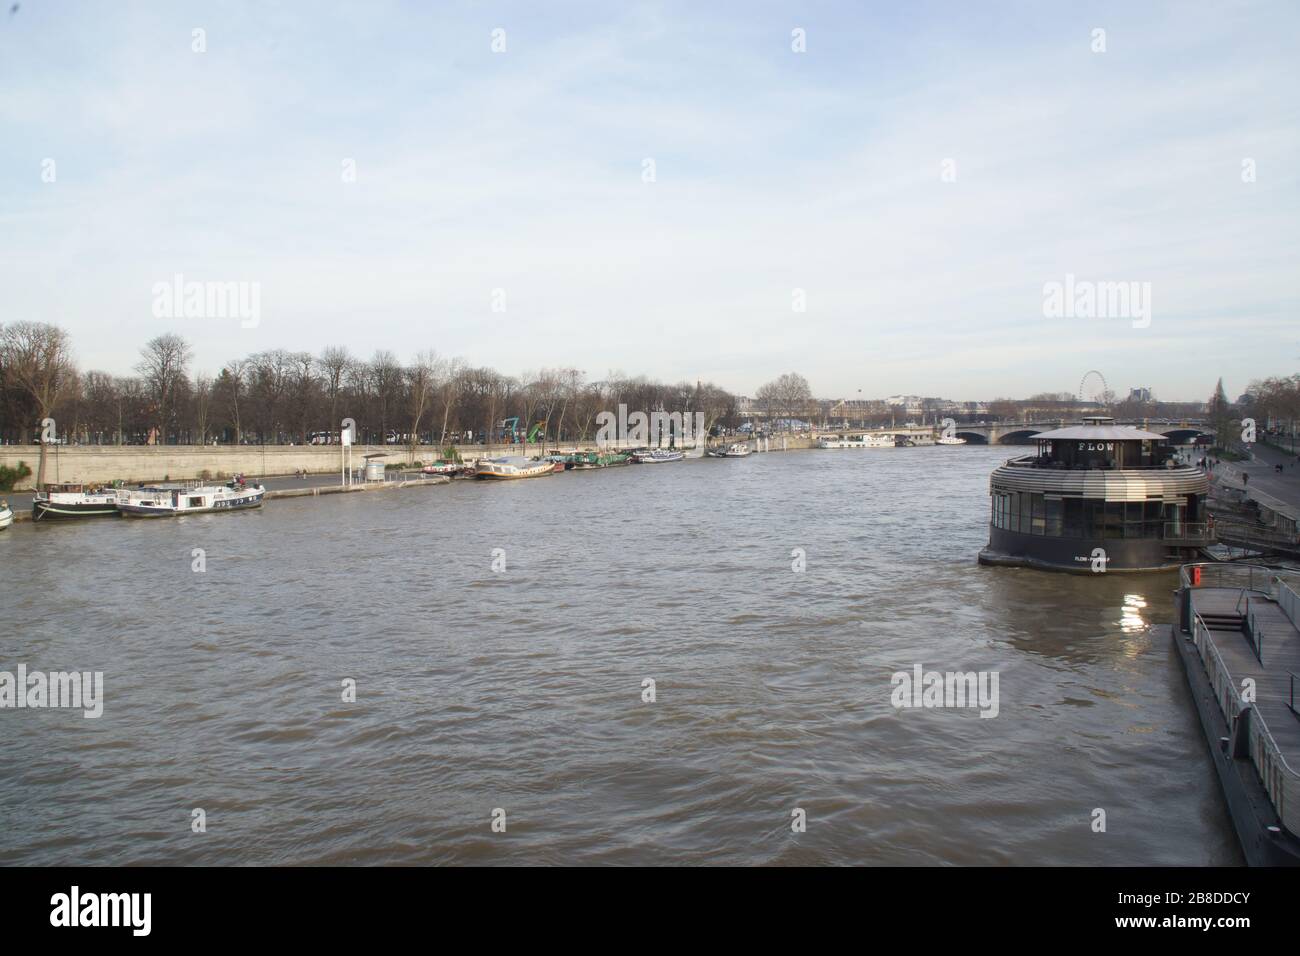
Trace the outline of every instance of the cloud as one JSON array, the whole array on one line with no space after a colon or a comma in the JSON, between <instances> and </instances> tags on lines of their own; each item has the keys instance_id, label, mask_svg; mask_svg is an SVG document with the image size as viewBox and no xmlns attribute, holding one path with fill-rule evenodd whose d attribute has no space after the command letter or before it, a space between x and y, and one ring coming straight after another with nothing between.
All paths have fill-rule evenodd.
<instances>
[{"instance_id":1,"label":"cloud","mask_svg":"<svg viewBox=\"0 0 1300 956\"><path fill-rule=\"evenodd\" d=\"M592 5L546 15L521 4L445 12L385 4L310 17L277 8L94 8L75 18L47 9L6 39L0 120L13 147L0 163L0 223L11 251L0 264L10 315L58 321L72 331L83 364L125 373L145 339L173 328L192 340L202 369L260 348L436 349L511 371L547 364L646 372L666 379L712 377L743 393L793 366L823 395L919 392L962 398L1071 389L1084 369L1103 366L1111 382L1154 385L1163 398L1199 398L1220 374L1233 380L1292 371L1294 358L1272 346L1295 307L1297 137L1289 99L1298 79L1286 41L1300 18L1289 4L1217 9L1099 7L1088 13L1108 28L1108 52L1088 50L1090 23L1063 9L982 18L955 4L904 16L837 4L808 20L809 53L789 52L789 16L765 7L747 18L677 5L623 13ZM149 289L179 271L192 279L261 281L264 319L254 331L208 322L162 326L149 312ZM1071 272L1084 279L1150 281L1156 309L1151 328L1042 318L1042 286ZM509 52L491 54L489 31L505 26ZM190 52L190 29L206 26L208 52ZM39 161L58 159L58 183L41 183ZM1242 157L1258 160L1259 181L1241 183ZM808 312L791 311L792 289L807 290ZM492 289L507 291L507 313L491 312ZM356 160L357 182L340 180L343 160ZM940 180L942 160L955 161L956 182ZM641 181L645 158L655 160L656 182Z\"/></svg>"}]
</instances>

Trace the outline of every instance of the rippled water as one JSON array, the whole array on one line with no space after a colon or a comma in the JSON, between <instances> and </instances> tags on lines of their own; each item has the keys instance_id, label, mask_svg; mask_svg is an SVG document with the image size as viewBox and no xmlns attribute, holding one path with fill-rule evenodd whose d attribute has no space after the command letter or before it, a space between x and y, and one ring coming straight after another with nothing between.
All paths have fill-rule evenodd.
<instances>
[{"instance_id":1,"label":"rippled water","mask_svg":"<svg viewBox=\"0 0 1300 956\"><path fill-rule=\"evenodd\" d=\"M988 471L1008 450L970 447L790 453L570 474L545 479L270 502L260 513L16 527L0 535L5 618L0 668L103 670L107 703L97 721L71 711L0 710L0 863L452 863L1235 864L1241 862L1177 657L1158 624L1170 622L1175 575L1067 576L975 564L986 537ZM919 663L932 670L997 670L1001 713L983 720L972 710L894 710L890 675ZM791 810L807 811L807 833L791 833ZM1091 832L1092 809L1106 809L1107 833ZM206 811L207 833L191 833L192 809ZM357 680L357 703L341 700L342 679ZM656 702L641 702L643 678L656 680ZM192 572L192 548L205 549L207 571ZM506 810L506 833L490 830L494 808ZM806 550L806 572L792 572L792 549ZM506 572L492 572L494 548L505 549Z\"/></svg>"}]
</instances>

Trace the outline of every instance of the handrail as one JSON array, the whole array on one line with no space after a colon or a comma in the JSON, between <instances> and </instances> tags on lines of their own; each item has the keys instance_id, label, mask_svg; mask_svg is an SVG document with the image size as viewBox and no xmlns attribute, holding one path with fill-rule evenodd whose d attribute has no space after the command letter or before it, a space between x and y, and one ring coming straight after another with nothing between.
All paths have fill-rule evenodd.
<instances>
[{"instance_id":1,"label":"handrail","mask_svg":"<svg viewBox=\"0 0 1300 956\"><path fill-rule=\"evenodd\" d=\"M1170 466L1163 464L1126 464L1111 468L1066 466L1051 459L1045 459L1035 455L1011 457L1004 462L1005 466L1024 468L1035 468L1046 470L1064 472L1077 472L1092 471L1109 473L1131 471L1157 471L1163 473L1195 472L1205 474L1198 466L1187 464L1177 464Z\"/></svg>"},{"instance_id":2,"label":"handrail","mask_svg":"<svg viewBox=\"0 0 1300 956\"><path fill-rule=\"evenodd\" d=\"M1213 535L1208 522L1164 521L1163 526L1163 539L1168 540L1177 540L1207 542L1212 539Z\"/></svg>"},{"instance_id":3,"label":"handrail","mask_svg":"<svg viewBox=\"0 0 1300 956\"><path fill-rule=\"evenodd\" d=\"M1300 629L1300 623L1297 619L1300 615L1300 594L1290 584L1279 577L1277 581L1278 587L1278 603L1286 617L1290 620L1293 625Z\"/></svg>"},{"instance_id":4,"label":"handrail","mask_svg":"<svg viewBox=\"0 0 1300 956\"><path fill-rule=\"evenodd\" d=\"M1300 776L1289 764L1256 707L1247 704L1231 681L1228 670L1201 615L1193 610L1193 632L1192 637L1221 711L1232 729L1247 706L1252 706L1248 727L1251 759L1274 808L1286 828L1293 833L1300 834ZM1294 809L1289 797L1295 797Z\"/></svg>"},{"instance_id":5,"label":"handrail","mask_svg":"<svg viewBox=\"0 0 1300 956\"><path fill-rule=\"evenodd\" d=\"M1269 594L1268 584L1271 578L1278 575L1278 570L1259 565L1238 563L1200 562L1183 565L1180 569L1180 587L1193 588L1190 579L1191 568L1202 568L1204 578L1198 587L1241 587L1236 583L1226 585L1222 583L1209 583L1206 579L1213 579L1221 582L1231 578L1240 581L1241 572L1246 572L1248 576L1247 590ZM1264 580L1263 586L1258 586L1256 582L1257 572Z\"/></svg>"}]
</instances>

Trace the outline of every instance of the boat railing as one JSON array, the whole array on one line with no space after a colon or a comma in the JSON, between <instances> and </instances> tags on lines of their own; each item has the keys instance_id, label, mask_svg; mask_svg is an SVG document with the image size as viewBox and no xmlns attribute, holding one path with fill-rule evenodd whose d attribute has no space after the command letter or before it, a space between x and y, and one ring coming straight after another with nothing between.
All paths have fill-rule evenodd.
<instances>
[{"instance_id":1,"label":"boat railing","mask_svg":"<svg viewBox=\"0 0 1300 956\"><path fill-rule=\"evenodd\" d=\"M1219 705L1231 731L1235 732L1243 713L1249 706L1250 714L1246 715L1250 756L1273 807L1284 825L1291 833L1300 835L1300 774L1290 767L1257 708L1245 701L1233 683L1208 627L1199 614L1194 614L1193 640Z\"/></svg>"},{"instance_id":2,"label":"boat railing","mask_svg":"<svg viewBox=\"0 0 1300 956\"><path fill-rule=\"evenodd\" d=\"M1163 528L1163 538L1167 541L1194 544L1205 544L1213 540L1214 535L1210 525L1204 522L1166 521Z\"/></svg>"},{"instance_id":3,"label":"boat railing","mask_svg":"<svg viewBox=\"0 0 1300 956\"><path fill-rule=\"evenodd\" d=\"M1123 463L1114 467L1098 467L1093 464L1068 464L1049 457L1030 455L1007 459L1004 464L1009 467L1028 468L1068 472L1077 471L1122 472L1136 471L1145 472L1170 472L1182 470L1201 471L1196 466L1185 463L1177 463L1172 467L1164 463L1150 464Z\"/></svg>"}]
</instances>

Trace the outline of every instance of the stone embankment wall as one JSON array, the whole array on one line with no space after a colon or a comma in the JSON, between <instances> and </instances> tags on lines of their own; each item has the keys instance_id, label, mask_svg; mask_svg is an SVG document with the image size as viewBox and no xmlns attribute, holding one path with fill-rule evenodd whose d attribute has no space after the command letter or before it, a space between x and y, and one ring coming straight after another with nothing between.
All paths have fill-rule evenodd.
<instances>
[{"instance_id":1,"label":"stone embankment wall","mask_svg":"<svg viewBox=\"0 0 1300 956\"><path fill-rule=\"evenodd\" d=\"M292 475L302 469L311 474L338 474L341 470L341 446L226 445L208 446L59 446L48 449L46 482L106 483L118 479L128 483L203 478L219 479L240 473L253 477ZM39 456L39 446L0 445L0 465L15 466L23 460L34 474L26 483L34 484ZM411 458L406 446L355 446L351 449L353 469L361 469L366 454L387 454L387 463L407 463ZM540 444L497 446L468 446L459 450L467 458L543 453ZM767 441L771 451L811 447L809 438L775 437ZM437 450L430 446L418 446L414 458L427 461L437 457ZM594 450L593 443L578 443L579 450ZM568 442L560 447L565 451L574 450L574 444ZM557 448L551 443L544 451L553 453Z\"/></svg>"}]
</instances>

